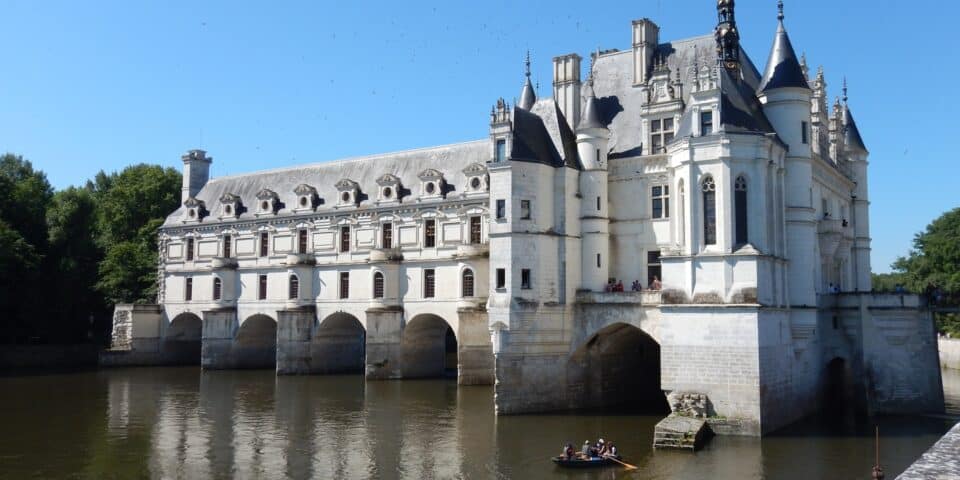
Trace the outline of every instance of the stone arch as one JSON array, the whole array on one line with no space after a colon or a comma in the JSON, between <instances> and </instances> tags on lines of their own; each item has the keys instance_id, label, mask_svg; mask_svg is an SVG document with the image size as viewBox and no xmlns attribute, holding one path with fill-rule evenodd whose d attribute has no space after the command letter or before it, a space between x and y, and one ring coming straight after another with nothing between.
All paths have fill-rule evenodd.
<instances>
[{"instance_id":1,"label":"stone arch","mask_svg":"<svg viewBox=\"0 0 960 480\"><path fill-rule=\"evenodd\" d=\"M202 321L200 317L190 312L178 314L170 323L166 329L162 345L163 354L167 363L180 364L192 364L199 365L201 357Z\"/></svg>"},{"instance_id":2,"label":"stone arch","mask_svg":"<svg viewBox=\"0 0 960 480\"><path fill-rule=\"evenodd\" d=\"M276 364L277 336L277 321L266 314L254 314L243 321L238 328L234 341L234 353L237 363L236 368L274 368Z\"/></svg>"},{"instance_id":3,"label":"stone arch","mask_svg":"<svg viewBox=\"0 0 960 480\"><path fill-rule=\"evenodd\" d=\"M366 343L366 332L363 325L356 316L344 312L336 312L326 317L320 322L312 339L312 360L314 367L313 372L324 374L359 373L364 372Z\"/></svg>"},{"instance_id":4,"label":"stone arch","mask_svg":"<svg viewBox=\"0 0 960 480\"><path fill-rule=\"evenodd\" d=\"M859 410L856 394L852 365L845 358L835 357L827 363L824 370L822 386L821 410L830 417L847 417L849 413L855 412Z\"/></svg>"},{"instance_id":5,"label":"stone arch","mask_svg":"<svg viewBox=\"0 0 960 480\"><path fill-rule=\"evenodd\" d=\"M571 408L589 408L612 407L658 414L669 413L669 407L661 388L660 369L660 345L653 337L635 326L624 323L614 323L594 333L570 355L566 366L568 397Z\"/></svg>"},{"instance_id":6,"label":"stone arch","mask_svg":"<svg viewBox=\"0 0 960 480\"><path fill-rule=\"evenodd\" d=\"M401 375L405 378L431 378L456 376L458 360L458 342L457 333L445 319L435 314L420 314L408 321L401 335Z\"/></svg>"}]
</instances>

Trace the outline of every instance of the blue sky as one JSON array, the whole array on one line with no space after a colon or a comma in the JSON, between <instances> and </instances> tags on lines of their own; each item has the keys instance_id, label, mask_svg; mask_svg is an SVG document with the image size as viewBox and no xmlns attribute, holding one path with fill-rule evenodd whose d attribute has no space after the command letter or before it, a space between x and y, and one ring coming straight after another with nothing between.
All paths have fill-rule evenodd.
<instances>
[{"instance_id":1,"label":"blue sky","mask_svg":"<svg viewBox=\"0 0 960 480\"><path fill-rule=\"evenodd\" d=\"M180 167L179 154L191 148L204 148L214 157L213 176L482 138L487 134L488 112L495 99L519 96L525 51L530 48L541 96L550 94L552 56L573 52L586 56L597 48L630 48L630 20L647 16L662 26L661 39L677 39L711 32L716 20L713 0L551 1L479 1L401 2L396 1L308 2L171 1L162 2L5 0L0 3L0 113L0 150L24 155L45 171L56 188L83 183L101 169L112 171L138 161ZM875 271L887 271L892 259L908 250L913 235L941 213L960 204L953 177L956 155L946 147L956 135L953 88L958 76L954 20L960 12L956 2L914 1L786 0L787 26L797 51L806 51L811 67L825 66L831 97L839 95L842 76L849 77L851 106L871 153L871 208ZM740 1L736 11L745 48L762 70L776 26L776 0Z\"/></svg>"}]
</instances>

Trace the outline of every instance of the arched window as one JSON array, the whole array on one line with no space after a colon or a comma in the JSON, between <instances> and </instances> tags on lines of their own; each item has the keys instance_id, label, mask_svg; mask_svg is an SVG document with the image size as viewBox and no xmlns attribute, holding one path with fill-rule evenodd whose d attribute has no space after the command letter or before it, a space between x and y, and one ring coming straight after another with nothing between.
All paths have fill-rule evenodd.
<instances>
[{"instance_id":1,"label":"arched window","mask_svg":"<svg viewBox=\"0 0 960 480\"><path fill-rule=\"evenodd\" d=\"M380 272L375 272L373 279L373 298L384 298L384 275Z\"/></svg>"},{"instance_id":2,"label":"arched window","mask_svg":"<svg viewBox=\"0 0 960 480\"><path fill-rule=\"evenodd\" d=\"M703 181L701 186L703 195L703 215L704 245L714 245L717 243L716 222L716 186L712 177L708 176Z\"/></svg>"},{"instance_id":3,"label":"arched window","mask_svg":"<svg viewBox=\"0 0 960 480\"><path fill-rule=\"evenodd\" d=\"M289 278L289 299L293 300L299 298L299 278L295 275L291 274Z\"/></svg>"},{"instance_id":4,"label":"arched window","mask_svg":"<svg viewBox=\"0 0 960 480\"><path fill-rule=\"evenodd\" d=\"M474 274L471 269L465 269L462 274L462 297L475 297L475 289Z\"/></svg>"},{"instance_id":5,"label":"arched window","mask_svg":"<svg viewBox=\"0 0 960 480\"><path fill-rule=\"evenodd\" d=\"M680 179L678 186L678 193L679 197L678 208L678 236L677 243L681 245L685 244L685 223L686 219L685 214L685 188L683 179Z\"/></svg>"},{"instance_id":6,"label":"arched window","mask_svg":"<svg viewBox=\"0 0 960 480\"><path fill-rule=\"evenodd\" d=\"M748 243L748 227L747 204L747 180L742 176L737 176L735 183L735 194L734 198L735 202L735 244L739 246L744 245Z\"/></svg>"},{"instance_id":7,"label":"arched window","mask_svg":"<svg viewBox=\"0 0 960 480\"><path fill-rule=\"evenodd\" d=\"M214 276L213 283L213 300L220 300L222 295L222 282L220 278Z\"/></svg>"}]
</instances>

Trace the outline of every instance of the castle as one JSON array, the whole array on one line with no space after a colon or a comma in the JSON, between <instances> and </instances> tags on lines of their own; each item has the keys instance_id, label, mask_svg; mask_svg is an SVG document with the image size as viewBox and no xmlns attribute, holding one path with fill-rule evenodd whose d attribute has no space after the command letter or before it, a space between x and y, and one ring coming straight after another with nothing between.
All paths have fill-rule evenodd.
<instances>
[{"instance_id":1,"label":"castle","mask_svg":"<svg viewBox=\"0 0 960 480\"><path fill-rule=\"evenodd\" d=\"M205 369L275 367L278 374L364 372L369 380L456 375L461 384L495 384L495 402L499 415L631 404L667 409L666 394L698 396L715 432L759 436L791 423L828 402L848 402L875 412L937 411L943 404L932 319L918 297L871 294L868 155L845 92L831 105L822 68L813 74L792 46L785 27L782 2L769 58L761 72L741 47L733 0L718 0L715 32L690 39L666 41L650 19L633 20L631 49L593 52L586 72L577 53L553 58L553 97L538 99L528 74L516 105L498 100L489 115L489 136L474 142L209 179L210 157L198 149L183 155L183 203L160 228L159 305L118 308L115 332L129 348L162 363L199 356Z\"/></svg>"}]
</instances>

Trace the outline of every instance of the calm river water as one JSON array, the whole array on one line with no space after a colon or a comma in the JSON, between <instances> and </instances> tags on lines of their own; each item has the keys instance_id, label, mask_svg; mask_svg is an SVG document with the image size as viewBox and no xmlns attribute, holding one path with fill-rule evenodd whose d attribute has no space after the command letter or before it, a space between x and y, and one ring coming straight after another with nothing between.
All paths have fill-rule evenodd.
<instances>
[{"instance_id":1,"label":"calm river water","mask_svg":"<svg viewBox=\"0 0 960 480\"><path fill-rule=\"evenodd\" d=\"M850 422L810 419L764 439L717 437L698 454L651 450L653 427L660 418L627 414L592 414L495 417L492 387L459 387L452 381L365 382L361 376L276 377L272 371L201 372L197 367L104 370L76 373L1 377L0 385L0 478L190 478L400 478L419 479L444 478L701 479L868 479L873 459L872 422ZM891 479L921 454L952 424L947 419L886 417L876 419L881 428L881 457ZM619 468L590 472L571 472L554 468L548 457L558 454L564 442L595 440L599 435L617 442L626 459L641 468L630 473ZM953 416L960 416L960 371L943 374Z\"/></svg>"}]
</instances>

